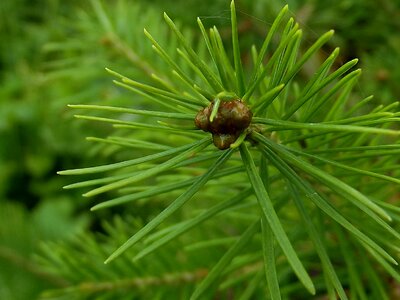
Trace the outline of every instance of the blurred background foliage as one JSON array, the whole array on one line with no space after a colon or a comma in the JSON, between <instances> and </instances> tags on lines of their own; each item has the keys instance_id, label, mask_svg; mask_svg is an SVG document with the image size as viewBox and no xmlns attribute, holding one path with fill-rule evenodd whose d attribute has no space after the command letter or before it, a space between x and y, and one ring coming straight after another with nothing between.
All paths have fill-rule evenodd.
<instances>
[{"instance_id":1,"label":"blurred background foliage","mask_svg":"<svg viewBox=\"0 0 400 300\"><path fill-rule=\"evenodd\" d=\"M75 239L85 232L103 231L99 219L113 219L114 213L129 214L129 208L124 211L108 210L89 214L88 209L97 199L87 200L74 190L62 191L61 187L68 184L70 179L55 175L58 170L118 161L120 157L129 157L129 153L120 153L112 148L103 149L83 140L87 136L106 136L109 128L95 123L72 121L73 113L65 105L77 103L96 103L132 106L132 95L113 86L109 77L104 70L106 66L119 71L129 77L147 81L153 70L164 67L151 50L150 43L143 35L143 27L147 28L156 39L166 46L170 38L162 21L162 12L166 11L175 21L184 26L195 42L200 35L194 18L200 15L206 27L218 25L223 38L230 42L229 6L227 1L163 0L148 1L118 0L113 1L1 0L0 5L0 260L0 299L35 299L45 290L63 286L63 280L52 276L40 267L35 256L53 242L65 242ZM400 2L387 0L356 0L326 1L242 0L237 2L241 48L249 49L252 43L261 44L266 28L286 2L302 28L309 45L330 28L336 30L335 36L320 54L322 60L336 45L341 48L341 62L358 56L364 74L356 89L362 98L374 93L376 103L388 104L400 99L400 34ZM148 217L152 208L143 207L139 215L139 224ZM315 61L315 66L309 64L303 71L312 74L321 61ZM244 61L250 64L250 59L243 56Z\"/></svg>"}]
</instances>

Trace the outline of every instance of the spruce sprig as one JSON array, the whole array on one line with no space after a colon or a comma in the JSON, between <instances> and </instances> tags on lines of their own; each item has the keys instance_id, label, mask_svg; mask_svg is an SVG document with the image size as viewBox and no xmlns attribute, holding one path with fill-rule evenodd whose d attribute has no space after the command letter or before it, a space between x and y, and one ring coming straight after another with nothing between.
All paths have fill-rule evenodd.
<instances>
[{"instance_id":1,"label":"spruce sprig","mask_svg":"<svg viewBox=\"0 0 400 300\"><path fill-rule=\"evenodd\" d=\"M285 280L280 273L278 257L283 254L295 275L311 295L326 290L332 296L336 293L342 299L347 299L346 286L353 293L360 293L363 275L352 263L354 251L365 253L366 264L379 264L394 278L400 277L392 265L397 265L397 250L400 236L390 222L399 219L399 211L378 194L381 189L369 189L368 186L378 187L385 179L389 193L398 190L399 179L381 171L395 164L399 146L396 139L400 132L392 125L400 120L396 104L373 109L366 113L368 98L358 102L353 98L352 89L362 71L352 69L357 63L357 59L346 63L336 70L331 70L340 50L335 48L305 85L297 80L305 63L318 52L334 33L329 30L303 53L300 49L302 31L292 17L285 23L288 7L283 8L273 23L259 51L253 46L253 68L249 71L241 59L235 3L231 1L232 48L233 58L229 58L220 34L215 26L207 32L201 20L197 20L208 53L205 57L165 13L165 21L179 44L177 60L145 30L154 50L169 68L169 72L153 75L154 85L138 81L107 69L117 79L115 83L145 98L151 110L97 105L70 105L76 109L123 115L130 118L76 115L81 119L110 123L117 129L140 131L138 139L113 137L96 141L122 146L132 145L139 149L153 149L156 153L112 164L58 172L63 175L80 175L109 172L103 177L70 185L66 188L94 187L83 195L87 197L114 192L122 195L95 205L93 211L175 191L185 190L163 210L133 235L107 258L106 263L111 262L138 243L144 242L144 246L133 258L137 262L202 223L221 214L228 214L241 203L249 204L247 222L241 234L193 292L191 299L200 299L216 289L221 279L227 277L236 278L234 262L245 264L250 255L245 246L250 243L259 243L257 260L262 262L257 275L243 295L249 295L262 281L272 299L281 299L280 283ZM195 195L212 189L212 182L222 188L226 185L226 198L190 219L156 230L177 211L183 208ZM303 257L316 254L320 260L319 270L324 276L325 283L316 285L317 276L310 275L314 267ZM130 189L133 185L156 177L159 181L156 187L147 184L135 192ZM350 277L342 280L334 267L342 262L348 267ZM297 237L306 237L313 246L306 254L302 249L302 241ZM241 128L243 105L250 109L244 113L252 121ZM178 170L185 180L173 181L174 175ZM236 187L226 183L237 179L242 183ZM340 245L347 233L352 241ZM167 136L175 139L177 143L169 143ZM254 196L259 206L254 211ZM370 266L369 273L379 272ZM378 282L380 276L370 275ZM318 229L322 222L325 232ZM230 284L224 281L219 288ZM340 250L343 258L336 257Z\"/></svg>"}]
</instances>

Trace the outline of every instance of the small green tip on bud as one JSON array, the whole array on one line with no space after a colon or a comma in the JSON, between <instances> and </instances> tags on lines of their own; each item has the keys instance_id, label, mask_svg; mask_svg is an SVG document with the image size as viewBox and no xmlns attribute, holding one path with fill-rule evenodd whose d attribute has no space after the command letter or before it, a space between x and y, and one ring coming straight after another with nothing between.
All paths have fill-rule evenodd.
<instances>
[{"instance_id":1,"label":"small green tip on bud","mask_svg":"<svg viewBox=\"0 0 400 300\"><path fill-rule=\"evenodd\" d=\"M230 145L231 150L232 149L235 149L239 147L244 141L247 136L247 132L245 131L243 132L242 132L238 138L237 138L235 142Z\"/></svg>"},{"instance_id":2,"label":"small green tip on bud","mask_svg":"<svg viewBox=\"0 0 400 300\"><path fill-rule=\"evenodd\" d=\"M221 102L219 98L217 98L214 103L209 119L210 122L214 122L213 121L218 112L219 107Z\"/></svg>"}]
</instances>

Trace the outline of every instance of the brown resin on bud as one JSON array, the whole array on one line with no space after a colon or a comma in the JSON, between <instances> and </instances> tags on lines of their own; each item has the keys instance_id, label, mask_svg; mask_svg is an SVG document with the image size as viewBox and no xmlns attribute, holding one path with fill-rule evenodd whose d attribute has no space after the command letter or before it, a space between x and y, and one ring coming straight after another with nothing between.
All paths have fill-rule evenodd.
<instances>
[{"instance_id":1,"label":"brown resin on bud","mask_svg":"<svg viewBox=\"0 0 400 300\"><path fill-rule=\"evenodd\" d=\"M235 142L239 135L250 125L252 117L252 113L245 103L238 99L237 100L227 101L221 101L217 113L211 123L210 120L210 116L214 105L214 101L207 107L199 111L195 118L195 123L196 127L203 130L203 131L212 133L214 145L221 150L229 148L231 144Z\"/></svg>"},{"instance_id":2,"label":"brown resin on bud","mask_svg":"<svg viewBox=\"0 0 400 300\"><path fill-rule=\"evenodd\" d=\"M213 142L216 147L221 150L224 150L229 148L232 143L234 143L240 134L213 134Z\"/></svg>"},{"instance_id":3,"label":"brown resin on bud","mask_svg":"<svg viewBox=\"0 0 400 300\"><path fill-rule=\"evenodd\" d=\"M195 118L195 124L197 128L201 129L206 132L210 132L209 127L210 124L209 119L211 112L210 106L199 111Z\"/></svg>"}]
</instances>

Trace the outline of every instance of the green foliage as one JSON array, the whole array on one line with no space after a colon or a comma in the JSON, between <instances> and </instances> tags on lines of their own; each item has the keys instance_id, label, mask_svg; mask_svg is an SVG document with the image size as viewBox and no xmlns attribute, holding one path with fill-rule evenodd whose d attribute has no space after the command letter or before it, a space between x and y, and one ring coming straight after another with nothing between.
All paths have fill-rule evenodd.
<instances>
[{"instance_id":1,"label":"green foliage","mask_svg":"<svg viewBox=\"0 0 400 300\"><path fill-rule=\"evenodd\" d=\"M116 65L126 65L125 57L117 62L118 55L132 46L107 42L108 33L99 29L97 18L90 3L50 1L43 1L33 4L27 1L4 0L0 5L0 35L2 40L0 53L0 212L9 212L8 207L17 205L24 214L24 218L15 220L16 214L6 214L2 217L0 227L5 228L17 221L20 231L8 234L2 230L0 237L0 277L0 299L35 299L42 290L49 287L48 280L36 271L40 266L24 268L38 250L38 242L71 238L66 232L76 234L76 225L82 230L97 222L93 216L86 215L84 223L80 218L81 209L87 210L90 204L75 200L81 196L75 191L60 192L60 187L69 184L71 180L56 175L57 170L88 163L102 163L106 161L102 153L82 141L86 135L103 134L107 131L105 127L66 122L71 118L71 112L65 107L68 103L92 101L101 97L106 104L123 103L130 100L103 83L106 78L103 65L112 60ZM127 42L134 44L132 37L139 35L126 30L130 26L124 25L125 31L119 33L120 37L131 37ZM74 220L64 222L65 214L74 216ZM28 237L24 234L25 224L29 229ZM129 11L133 14L139 15L138 9ZM136 69L132 74L141 74L140 70ZM128 57L135 57L129 50Z\"/></svg>"},{"instance_id":2,"label":"green foliage","mask_svg":"<svg viewBox=\"0 0 400 300\"><path fill-rule=\"evenodd\" d=\"M111 265L124 253L144 242L134 259L140 266L151 252L161 253L167 243L177 240L183 233L220 213L226 216L218 220L218 224L229 224L229 212L239 204L242 217L235 221L240 234L215 264L205 261L203 267L210 271L194 290L191 299L208 297L227 286L244 298L261 293L268 285L268 294L273 299L304 294L297 286L292 293L286 291L294 281L282 274L294 274L309 293L327 294L347 300L345 288L355 297L359 293L389 297L383 287L387 282L377 275L366 276L362 272L364 262L374 275L370 264L378 264L393 276L398 278L396 257L399 235L393 227L393 219L398 219L397 208L385 200L397 194L396 168L386 175L378 170L396 165L396 156L386 150L398 151L397 137L400 133L389 125L398 121L397 104L377 107L366 113L359 113L369 101L358 102L351 92L361 70L351 71L357 60L345 64L335 71L330 71L340 50L336 48L307 83L296 81L297 74L334 34L329 30L304 52L299 52L303 32L291 17L285 24L286 5L276 18L259 50L253 47L253 69L244 71L237 32L236 9L232 1L231 10L233 60L229 59L217 28L213 27L208 32L198 18L208 55L200 44L194 47L170 18L165 14L165 21L175 36L178 51L173 55L146 30L146 36L151 40L154 49L170 68L153 76L156 82L149 84L131 79L114 71L108 71L118 79L115 83L150 101L157 111L94 105L78 105L73 108L132 115L123 119L100 116L77 115L81 119L111 123L118 130L106 142L117 145L133 143L138 148L148 149L150 143L163 151L138 158L101 166L58 172L64 175L78 175L108 172L98 179L80 182L67 188L93 187L83 195L88 197L115 192L120 196L97 205L94 209L129 203L146 197L148 203L167 192L184 190L179 196L168 204L156 215L111 254L105 262ZM210 123L228 121L219 113L221 94L244 101L253 112L252 123L223 153L210 144L209 132L201 132L192 125L196 113L205 107L210 106ZM176 217L178 210L184 215L196 209L198 203L186 204L196 195L214 195L201 204L212 207L188 219ZM352 273L355 281L342 275L354 252L370 254ZM266 274L265 281L259 276L241 293L236 287L246 284L250 276L242 276L238 268L252 268L251 274ZM340 237L346 234L352 243L340 255ZM209 248L224 241L223 233L202 246ZM188 255L184 253L188 268L194 269ZM375 288L360 282L379 281ZM145 186L137 186L137 195L132 185L143 181ZM243 195L240 205L234 195ZM239 179L239 186L226 183L235 182ZM254 250L249 244L259 245ZM246 200L250 190L253 195ZM170 225L164 225L173 217ZM301 223L306 226L292 226Z\"/></svg>"},{"instance_id":3,"label":"green foliage","mask_svg":"<svg viewBox=\"0 0 400 300\"><path fill-rule=\"evenodd\" d=\"M290 3L289 12L282 1L241 1L229 8L223 2L166 2L98 1L65 3L46 1L31 8L31 4L5 0L1 5L0 33L7 42L1 45L1 94L0 149L0 229L0 298L15 299L49 298L54 299L212 299L216 297L242 299L306 299L324 297L331 299L391 299L398 280L398 177L398 103L394 102L397 89L395 78L399 72L395 69L398 23L393 15L397 4L369 1L346 1L341 4L311 1ZM219 150L212 144L211 135L196 128L193 121L199 111L214 104L210 122L221 120L217 103L241 98L253 112L252 125L234 135L228 150ZM59 172L82 178L76 183L66 176L53 177L55 170L86 166L90 167ZM353 57L360 57L365 75L353 69L358 60ZM103 66L117 79L113 88ZM93 212L82 217L82 209L91 205ZM84 201L76 194L83 189L88 200ZM72 113L77 113L78 122L69 122ZM374 99L365 94L380 92ZM89 136L88 143L82 143L82 136Z\"/></svg>"}]
</instances>

